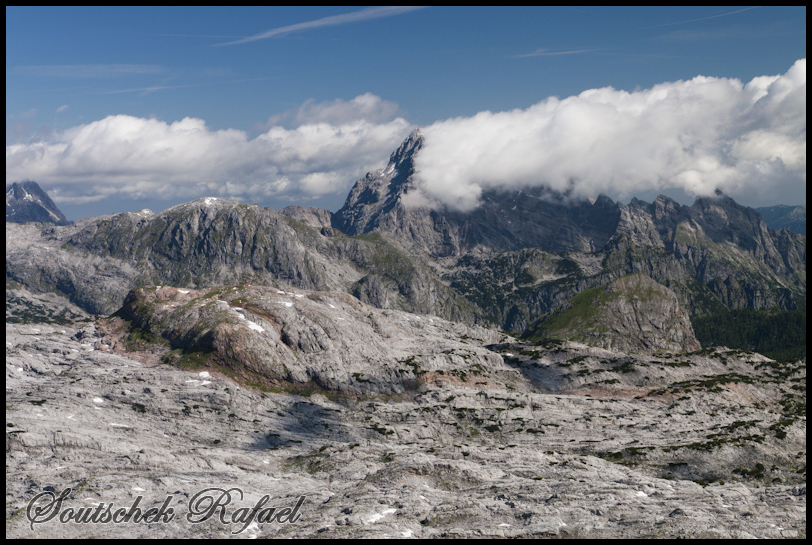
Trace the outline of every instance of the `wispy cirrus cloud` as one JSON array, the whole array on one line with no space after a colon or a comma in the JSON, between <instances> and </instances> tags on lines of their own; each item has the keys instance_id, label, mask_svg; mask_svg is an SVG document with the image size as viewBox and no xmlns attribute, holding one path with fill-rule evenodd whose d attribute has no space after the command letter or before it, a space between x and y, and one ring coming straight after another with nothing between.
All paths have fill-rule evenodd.
<instances>
[{"instance_id":1,"label":"wispy cirrus cloud","mask_svg":"<svg viewBox=\"0 0 812 545\"><path fill-rule=\"evenodd\" d=\"M21 76L56 78L89 79L99 79L139 75L152 75L166 72L166 68L159 65L137 64L83 64L81 65L33 65L15 66L10 69L11 74Z\"/></svg>"},{"instance_id":2,"label":"wispy cirrus cloud","mask_svg":"<svg viewBox=\"0 0 812 545\"><path fill-rule=\"evenodd\" d=\"M423 8L419 6L391 6L387 7L371 7L359 11L327 17L311 21L275 28L259 34L243 38L235 41L218 44L220 46L241 44L270 38L288 33L322 27L343 25L368 20L398 15Z\"/></svg>"},{"instance_id":3,"label":"wispy cirrus cloud","mask_svg":"<svg viewBox=\"0 0 812 545\"><path fill-rule=\"evenodd\" d=\"M536 57L543 56L556 56L578 54L591 52L597 49L583 49L577 50L555 51L551 51L545 48L540 48L533 52L527 54L517 55L516 58Z\"/></svg>"},{"instance_id":4,"label":"wispy cirrus cloud","mask_svg":"<svg viewBox=\"0 0 812 545\"><path fill-rule=\"evenodd\" d=\"M732 15L752 10L757 8L758 6L753 7L749 7L724 13L698 18L693 19L674 22L654 25L642 28L654 28L684 24L708 20Z\"/></svg>"}]
</instances>

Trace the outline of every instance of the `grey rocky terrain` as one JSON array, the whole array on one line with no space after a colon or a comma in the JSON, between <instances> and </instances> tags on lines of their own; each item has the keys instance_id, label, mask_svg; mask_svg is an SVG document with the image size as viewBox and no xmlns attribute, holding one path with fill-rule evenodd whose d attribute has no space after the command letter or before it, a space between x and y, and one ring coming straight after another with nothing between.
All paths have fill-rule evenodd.
<instances>
[{"instance_id":1,"label":"grey rocky terrain","mask_svg":"<svg viewBox=\"0 0 812 545\"><path fill-rule=\"evenodd\" d=\"M251 524L240 537L805 537L805 361L777 363L757 354L720 348L680 353L630 354L561 341L521 342L501 334L429 317L372 308L339 293L233 286L207 298L222 308L219 324L244 330L245 341L233 343L248 353L272 348L258 339L275 339L273 346L296 355L306 375L328 363L347 381L314 381L304 390L293 372L272 384L257 384L210 357L198 361L194 337L183 332L205 314L200 305L214 290L196 292L164 287L146 289L128 314L75 325L7 324L6 331L6 537L227 537L239 528L212 520L193 525L184 518L191 495L207 487L241 487L246 499L236 498L229 514L270 494L270 505L292 507L300 495L307 495L298 523ZM129 507L139 494L144 508L160 505L169 494L178 516L171 523L105 525L44 523L29 529L25 503L39 492L73 488L65 505L95 507L100 501ZM405 370L388 390L375 386L376 377L388 377L398 365ZM332 339L330 326L340 324L351 343Z\"/></svg>"},{"instance_id":2,"label":"grey rocky terrain","mask_svg":"<svg viewBox=\"0 0 812 545\"><path fill-rule=\"evenodd\" d=\"M66 294L74 304L93 314L111 314L120 308L128 292L135 286L167 284L187 288L209 287L242 282L307 289L344 291L381 308L396 308L414 312L428 313L470 323L475 322L478 311L475 306L446 285L435 271L417 256L412 256L375 234L349 238L331 228L317 229L308 223L306 211L294 217L255 205L239 204L215 198L204 198L157 213L145 211L84 219L64 228L43 224L6 224L6 277L36 292L45 293L56 290Z\"/></svg>"}]
</instances>

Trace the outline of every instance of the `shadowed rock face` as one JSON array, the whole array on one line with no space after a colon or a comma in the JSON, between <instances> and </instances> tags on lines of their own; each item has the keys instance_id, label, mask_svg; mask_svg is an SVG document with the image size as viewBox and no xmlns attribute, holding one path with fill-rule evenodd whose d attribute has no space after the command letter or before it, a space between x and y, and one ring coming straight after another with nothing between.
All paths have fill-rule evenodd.
<instances>
[{"instance_id":1,"label":"shadowed rock face","mask_svg":"<svg viewBox=\"0 0 812 545\"><path fill-rule=\"evenodd\" d=\"M549 251L575 250L580 251L593 251L603 246L615 230L620 215L618 205L603 196L593 203L586 201L571 202L562 196L542 189L531 189L515 192L488 191L483 195L481 206L469 213L408 207L401 200L413 187L411 177L414 171L414 160L425 140L417 129L392 155L387 168L369 173L352 188L343 207L333 215L333 225L351 235L375 231L390 233L407 248L438 256L455 256L472 251L507 251L530 247L541 247Z\"/></svg>"},{"instance_id":2,"label":"shadowed rock face","mask_svg":"<svg viewBox=\"0 0 812 545\"><path fill-rule=\"evenodd\" d=\"M642 274L631 274L620 278L603 287L585 291L573 298L562 310L557 312L537 326L535 336L579 341L592 346L628 352L652 353L661 351L676 352L694 351L700 348L687 313L682 309L674 292Z\"/></svg>"},{"instance_id":3,"label":"shadowed rock face","mask_svg":"<svg viewBox=\"0 0 812 545\"><path fill-rule=\"evenodd\" d=\"M33 222L47 222L59 225L66 225L71 224L47 194L36 182L30 181L18 182L6 187L6 221L18 223Z\"/></svg>"}]
</instances>

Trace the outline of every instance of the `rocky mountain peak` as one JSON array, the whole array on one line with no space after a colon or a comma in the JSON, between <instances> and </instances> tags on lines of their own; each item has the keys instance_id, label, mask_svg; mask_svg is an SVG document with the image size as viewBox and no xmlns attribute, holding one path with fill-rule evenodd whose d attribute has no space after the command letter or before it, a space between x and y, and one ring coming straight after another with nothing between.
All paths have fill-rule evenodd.
<instances>
[{"instance_id":1,"label":"rocky mountain peak","mask_svg":"<svg viewBox=\"0 0 812 545\"><path fill-rule=\"evenodd\" d=\"M414 129L407 139L391 154L390 158L389 165L393 165L397 168L401 167L405 161L412 161L416 154L422 147L424 143L424 138L419 129Z\"/></svg>"},{"instance_id":2,"label":"rocky mountain peak","mask_svg":"<svg viewBox=\"0 0 812 545\"><path fill-rule=\"evenodd\" d=\"M655 200L653 204L654 208L654 217L659 220L671 215L680 210L681 206L678 202L671 198L664 195L659 195Z\"/></svg>"},{"instance_id":3,"label":"rocky mountain peak","mask_svg":"<svg viewBox=\"0 0 812 545\"><path fill-rule=\"evenodd\" d=\"M661 350L677 352L698 350L700 346L696 338L688 314L680 305L675 292L642 274L629 274L615 280L606 286L587 290L573 297L563 309L543 321L536 330L537 336L582 342L591 346L627 352L650 353Z\"/></svg>"},{"instance_id":4,"label":"rocky mountain peak","mask_svg":"<svg viewBox=\"0 0 812 545\"><path fill-rule=\"evenodd\" d=\"M49 222L58 225L66 225L71 224L47 194L36 182L28 180L21 182L16 182L6 187L6 214L7 222L23 223L28 222Z\"/></svg>"}]
</instances>

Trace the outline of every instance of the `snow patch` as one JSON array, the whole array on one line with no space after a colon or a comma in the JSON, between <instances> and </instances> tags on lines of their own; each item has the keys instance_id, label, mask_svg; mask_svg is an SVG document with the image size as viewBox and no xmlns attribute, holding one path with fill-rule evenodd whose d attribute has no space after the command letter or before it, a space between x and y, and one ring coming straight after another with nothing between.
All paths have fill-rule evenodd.
<instances>
[{"instance_id":1,"label":"snow patch","mask_svg":"<svg viewBox=\"0 0 812 545\"><path fill-rule=\"evenodd\" d=\"M261 326L254 322L249 320L247 320L247 324L250 329L260 332L264 332L265 330Z\"/></svg>"},{"instance_id":2,"label":"snow patch","mask_svg":"<svg viewBox=\"0 0 812 545\"><path fill-rule=\"evenodd\" d=\"M104 403L104 399L100 398L101 397L97 397L93 399L94 404L95 403L100 403L98 404Z\"/></svg>"},{"instance_id":3,"label":"snow patch","mask_svg":"<svg viewBox=\"0 0 812 545\"><path fill-rule=\"evenodd\" d=\"M395 513L396 509L393 508L385 510L381 513L377 513L372 515L367 521L368 524L377 522L383 518L387 515Z\"/></svg>"},{"instance_id":4,"label":"snow patch","mask_svg":"<svg viewBox=\"0 0 812 545\"><path fill-rule=\"evenodd\" d=\"M187 290L179 289L177 291L182 294L187 294L191 291Z\"/></svg>"},{"instance_id":5,"label":"snow patch","mask_svg":"<svg viewBox=\"0 0 812 545\"><path fill-rule=\"evenodd\" d=\"M210 372L202 371L204 372L200 372L199 375L202 378L209 378L212 376L208 373Z\"/></svg>"}]
</instances>

